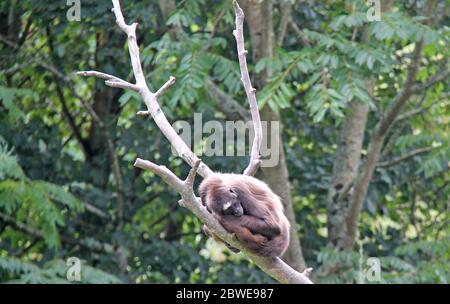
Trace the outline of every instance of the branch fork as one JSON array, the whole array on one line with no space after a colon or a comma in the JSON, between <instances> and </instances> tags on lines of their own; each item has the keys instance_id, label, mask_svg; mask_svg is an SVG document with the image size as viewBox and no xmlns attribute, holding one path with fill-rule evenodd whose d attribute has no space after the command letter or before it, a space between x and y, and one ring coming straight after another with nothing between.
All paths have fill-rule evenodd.
<instances>
[{"instance_id":1,"label":"branch fork","mask_svg":"<svg viewBox=\"0 0 450 304\"><path fill-rule=\"evenodd\" d=\"M201 161L190 149L169 123L158 103L157 99L166 90L174 84L176 80L173 76L158 90L154 93L149 90L143 73L135 34L137 23L126 25L118 0L112 0L114 8L112 10L116 17L116 23L127 35L129 52L136 84L132 84L115 76L95 71L86 71L78 72L78 76L93 76L105 80L106 85L114 87L138 91L148 109L137 112L137 115L151 115L156 124L178 153L192 168L185 179L181 180L168 168L140 158L136 159L134 166L143 169L148 170L159 176L170 186L181 195L180 205L186 207L192 212L217 236L242 252L265 272L282 283L300 283L307 284L312 283L308 277L310 270L305 270L302 274L296 271L285 263L279 258L264 257L253 253L247 249L238 241L234 235L227 232L211 213L201 204L200 200L194 193L194 182L197 174L206 177L214 172ZM241 79L249 102L251 115L255 132L249 165L244 171L244 175L254 175L261 163L260 156L260 150L262 139L262 127L254 88L252 87L245 57L247 52L244 48L243 24L244 14L238 3L233 1L236 14L236 28L233 32L236 39L239 63L241 72Z\"/></svg>"},{"instance_id":2,"label":"branch fork","mask_svg":"<svg viewBox=\"0 0 450 304\"><path fill-rule=\"evenodd\" d=\"M102 72L92 71L82 71L75 73L79 76L83 76L85 77L89 76L93 76L101 79L105 79L105 84L108 86L117 88L128 89L138 92L139 92L139 87L137 84L133 84L126 81L115 76L110 75Z\"/></svg>"}]
</instances>

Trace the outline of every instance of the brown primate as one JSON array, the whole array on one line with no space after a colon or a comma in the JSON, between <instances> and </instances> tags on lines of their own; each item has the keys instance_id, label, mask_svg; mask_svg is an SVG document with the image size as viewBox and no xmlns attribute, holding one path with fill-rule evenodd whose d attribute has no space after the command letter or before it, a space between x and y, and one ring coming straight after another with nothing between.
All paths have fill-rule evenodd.
<instances>
[{"instance_id":1,"label":"brown primate","mask_svg":"<svg viewBox=\"0 0 450 304\"><path fill-rule=\"evenodd\" d=\"M283 207L279 197L263 182L253 177L234 174L226 174L214 173L206 178L200 185L199 190L201 201L227 231L234 234L243 245L250 250L258 254L265 256L281 256L287 248L289 243L289 223L283 211ZM210 234L208 228L204 227L206 233ZM221 241L217 236L211 235L217 240ZM231 249L236 252L236 249L230 248Z\"/></svg>"}]
</instances>

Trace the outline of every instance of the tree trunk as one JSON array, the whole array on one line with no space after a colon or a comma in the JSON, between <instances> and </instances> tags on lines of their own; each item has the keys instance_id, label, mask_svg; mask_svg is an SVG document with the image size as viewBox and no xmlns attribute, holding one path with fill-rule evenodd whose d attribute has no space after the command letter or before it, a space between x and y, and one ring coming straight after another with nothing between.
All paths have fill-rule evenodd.
<instances>
[{"instance_id":1,"label":"tree trunk","mask_svg":"<svg viewBox=\"0 0 450 304\"><path fill-rule=\"evenodd\" d=\"M358 167L368 109L363 105L358 105L359 109L355 109L355 102L351 106L352 113L347 118L341 129L339 144L334 162L331 186L328 192L327 203L328 226L329 240L335 248L351 250L356 240L359 218L363 203L366 199L367 191L380 155L386 135L402 108L409 98L412 92L412 87L415 82L421 56L422 42L418 42L412 55L413 59L408 68L407 79L402 89L393 100L383 117L378 123L370 142L368 155L359 178L357 176ZM430 0L425 3L425 16L429 16L436 1ZM391 10L392 1L386 1L381 8L383 12ZM374 86L366 81L367 88L371 90ZM348 195L352 187L355 182L353 194ZM368 40L366 35L362 40Z\"/></svg>"},{"instance_id":2,"label":"tree trunk","mask_svg":"<svg viewBox=\"0 0 450 304\"><path fill-rule=\"evenodd\" d=\"M337 249L342 249L346 247L348 236L347 222L352 198L353 187L358 173L361 158L361 154L369 109L368 105L356 100L350 104L350 111L340 129L337 149L333 163L333 169L332 176L326 202L327 210L327 218L328 240L333 247ZM386 0L381 5L382 12L386 12L390 10L393 0ZM368 34L367 27L362 29L361 40L362 43L367 43L368 39ZM366 88L371 94L374 87L373 81L369 79L365 79Z\"/></svg>"},{"instance_id":3,"label":"tree trunk","mask_svg":"<svg viewBox=\"0 0 450 304\"><path fill-rule=\"evenodd\" d=\"M347 234L347 229L346 220L349 208L350 195L349 193L357 174L360 161L361 153L369 107L357 101L353 101L350 106L351 111L347 116L340 130L337 149L333 164L333 168L332 177L326 203L327 209L327 217L328 239L334 248L343 249Z\"/></svg>"},{"instance_id":4,"label":"tree trunk","mask_svg":"<svg viewBox=\"0 0 450 304\"><path fill-rule=\"evenodd\" d=\"M306 265L302 251L301 243L297 231L297 227L295 215L292 203L289 177L285 155L283 144L280 137L279 152L279 161L277 165L273 167L262 167L264 179L273 191L281 198L285 211L285 213L291 225L290 234L290 242L287 250L283 257L284 261L297 270L301 271L305 269ZM272 111L269 107L265 107L261 112L261 117L262 121L280 121L279 114ZM271 142L270 138L271 132L270 128L268 128L267 133L268 138L267 141ZM281 137L281 133L277 135Z\"/></svg>"}]
</instances>

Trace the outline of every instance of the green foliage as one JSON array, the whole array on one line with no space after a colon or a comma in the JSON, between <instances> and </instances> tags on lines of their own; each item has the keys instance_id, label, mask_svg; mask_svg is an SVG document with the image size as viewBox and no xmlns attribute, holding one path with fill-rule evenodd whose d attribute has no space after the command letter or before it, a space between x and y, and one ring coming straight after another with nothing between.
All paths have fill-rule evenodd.
<instances>
[{"instance_id":1,"label":"green foliage","mask_svg":"<svg viewBox=\"0 0 450 304\"><path fill-rule=\"evenodd\" d=\"M274 110L278 111L289 107L291 100L301 88L299 84L286 82L286 80L297 79L301 71L304 73L315 70L310 58L312 54L309 50L303 50L299 52L284 52L279 50L277 58L265 58L258 62L255 68L255 72L258 73L264 70L270 70L274 76L269 79L269 83L258 95L259 108L263 108L266 103Z\"/></svg>"},{"instance_id":2,"label":"green foliage","mask_svg":"<svg viewBox=\"0 0 450 304\"><path fill-rule=\"evenodd\" d=\"M447 262L450 256L450 245L447 240L439 240L435 241L411 241L395 248L392 252L396 256L379 256L380 270L380 281L369 282L367 278L361 279L361 274L367 273L369 268L366 264L367 259L374 255L364 252L363 254L354 252L337 251L329 248L325 248L320 251L317 256L317 260L320 266L318 273L318 278L321 283L395 283L399 284L410 283L433 283L448 284L450 277L450 267ZM332 269L339 269L339 273L334 273Z\"/></svg>"},{"instance_id":3,"label":"green foliage","mask_svg":"<svg viewBox=\"0 0 450 304\"><path fill-rule=\"evenodd\" d=\"M149 244L143 244L139 250L139 256L134 257L130 264L130 274L136 283L151 283L155 282L162 283L231 283L239 281L250 283L270 283L275 281L269 278L254 265L242 259L231 257L229 252L223 253L225 259L220 262L208 259L202 254L198 254L192 245L180 243L173 243L162 241L153 241ZM222 251L226 250L223 245L217 250Z\"/></svg>"},{"instance_id":4,"label":"green foliage","mask_svg":"<svg viewBox=\"0 0 450 304\"><path fill-rule=\"evenodd\" d=\"M206 55L209 56L211 61L213 65L212 71L213 77L217 79L217 81L223 84L229 94L236 95L241 89L241 83L238 63L234 60L229 59L218 54L210 53Z\"/></svg>"},{"instance_id":5,"label":"green foliage","mask_svg":"<svg viewBox=\"0 0 450 304\"><path fill-rule=\"evenodd\" d=\"M64 214L64 209L57 206L54 202L60 202L69 210L76 213L83 210L82 204L71 194L62 187L54 184L43 181L32 181L27 179L16 158L3 140L0 143L0 211L9 214L16 214L17 221L25 221L31 224L42 232L46 244L51 248L59 246L60 242L58 228L65 225Z\"/></svg>"},{"instance_id":6,"label":"green foliage","mask_svg":"<svg viewBox=\"0 0 450 304\"><path fill-rule=\"evenodd\" d=\"M19 259L15 258L11 258L1 257L0 260L0 269L14 275L19 275L23 273L26 273L35 272L39 271L39 267L31 263L26 262L22 261Z\"/></svg>"},{"instance_id":7,"label":"green foliage","mask_svg":"<svg viewBox=\"0 0 450 304\"><path fill-rule=\"evenodd\" d=\"M388 283L433 283L448 284L450 280L450 268L447 261L450 257L450 246L447 239L437 241L421 241L413 242L397 247L394 252L399 257L389 257L381 258L382 269L387 272L383 277Z\"/></svg>"},{"instance_id":8,"label":"green foliage","mask_svg":"<svg viewBox=\"0 0 450 304\"><path fill-rule=\"evenodd\" d=\"M7 177L18 180L22 180L26 177L22 169L18 163L16 157L12 155L12 150L8 150L8 147L4 139L0 137L0 179L2 180L7 178Z\"/></svg>"},{"instance_id":9,"label":"green foliage","mask_svg":"<svg viewBox=\"0 0 450 304\"><path fill-rule=\"evenodd\" d=\"M3 283L48 284L67 284L71 282L65 277L70 267L63 260L52 260L46 263L41 267L29 262L24 262L16 258L8 257L0 257L0 274L2 271L9 274L10 278ZM81 262L80 273L82 282L86 284L98 284L123 283L120 279L112 275L95 268L88 266Z\"/></svg>"},{"instance_id":10,"label":"green foliage","mask_svg":"<svg viewBox=\"0 0 450 304\"><path fill-rule=\"evenodd\" d=\"M25 116L21 109L17 106L18 102L14 102L19 98L22 98L29 101L33 101L37 100L37 94L31 90L27 89L11 88L0 86L0 100L7 111L9 117L11 121L15 121L19 119L23 119Z\"/></svg>"},{"instance_id":11,"label":"green foliage","mask_svg":"<svg viewBox=\"0 0 450 304\"><path fill-rule=\"evenodd\" d=\"M177 74L181 85L177 87L169 104L172 109L180 102L184 105L192 104L199 99L198 90L203 87L203 81L211 64L206 55L201 52L197 52L190 54L186 54L180 61Z\"/></svg>"},{"instance_id":12,"label":"green foliage","mask_svg":"<svg viewBox=\"0 0 450 304\"><path fill-rule=\"evenodd\" d=\"M70 255L82 259L82 283L236 283L271 283L275 282L240 255L233 255L215 243L211 246L201 234L201 222L192 214L177 205L178 195L157 177L132 167L135 157L142 157L167 166L179 176L186 176L189 168L173 155L167 141L152 121L135 115L144 106L138 93L109 88L100 80L75 77L76 70L99 70L133 82L125 36L114 25L110 1L83 0L82 22L69 22L66 17L67 8L58 0L44 1L17 1L14 9L20 17L12 32L8 25L15 20L8 1L0 5L1 23L2 37L13 40L17 47L1 42L0 50L0 214L8 217L8 223L0 222L0 282L67 283L65 261ZM366 1L292 1L292 21L300 28L301 34L288 26L282 45L276 45L273 57L254 60L255 51L247 22L244 27L248 66L261 110L268 106L279 114L283 127L282 136L290 180L293 206L304 255L318 281L325 283L361 283L359 275L368 257L380 257L383 283L449 283L448 261L449 129L448 79L419 92L415 91L402 110L402 115L421 110L407 119L399 119L389 132L383 148L381 161L387 162L424 147L434 148L391 166L375 168L361 215L359 234L364 251L340 252L328 247L326 201L337 146L340 142L338 131L348 114L351 102L367 104L370 108L361 154L364 165L374 127L404 85L414 45L423 38L424 50L415 85L422 86L445 69L449 56L449 28L444 19L444 4L441 0L430 25L423 24L423 1L393 1L391 12L383 12L379 22L368 22ZM178 81L157 100L171 123L181 119L192 123L193 112L202 112L204 121L225 118L212 101L206 82L212 82L247 109L232 31L235 27L231 1L184 0L176 2L176 10L164 19L157 1L122 1L126 22L139 22L137 33L144 73L150 88L155 93L173 74ZM247 158L205 157L201 158L217 171L239 172L245 167ZM114 144L124 188L119 190L104 132L109 134ZM273 18L276 41L279 37L280 1L274 1ZM83 105L91 105L107 127L101 129ZM119 194L123 196L125 207L123 220L118 217ZM121 249L113 252L98 250L98 243Z\"/></svg>"},{"instance_id":13,"label":"green foliage","mask_svg":"<svg viewBox=\"0 0 450 304\"><path fill-rule=\"evenodd\" d=\"M403 40L412 40L417 41L424 40L425 44L430 44L436 42L439 36L437 32L429 27L421 23L424 18L420 16L411 18L401 13L387 13L383 14L383 18L381 22L376 22L372 29L372 33L378 40L388 40L393 38L397 38Z\"/></svg>"}]
</instances>

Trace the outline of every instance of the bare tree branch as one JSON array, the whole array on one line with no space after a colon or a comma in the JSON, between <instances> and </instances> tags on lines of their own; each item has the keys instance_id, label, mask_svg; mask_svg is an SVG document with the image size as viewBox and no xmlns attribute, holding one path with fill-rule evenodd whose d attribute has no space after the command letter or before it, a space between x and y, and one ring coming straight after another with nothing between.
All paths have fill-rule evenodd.
<instances>
[{"instance_id":1,"label":"bare tree branch","mask_svg":"<svg viewBox=\"0 0 450 304\"><path fill-rule=\"evenodd\" d=\"M407 127L407 124L403 122L398 125L390 135L388 139L384 145L381 152L380 159L384 158L387 155L393 150L396 144L396 142L399 137Z\"/></svg>"},{"instance_id":2,"label":"bare tree branch","mask_svg":"<svg viewBox=\"0 0 450 304\"><path fill-rule=\"evenodd\" d=\"M62 89L60 83L55 75L53 75L54 80L56 87L56 91L62 107L62 113L73 135L77 141L85 157L89 157L90 153L90 148L86 140L82 137L80 129L70 111Z\"/></svg>"},{"instance_id":3,"label":"bare tree branch","mask_svg":"<svg viewBox=\"0 0 450 304\"><path fill-rule=\"evenodd\" d=\"M251 115L254 129L254 137L251 152L250 161L248 167L244 170L244 175L254 175L259 167L261 162L260 159L260 150L262 142L262 128L256 96L256 89L252 87L252 86L247 66L246 56L247 52L244 47L244 34L243 30L244 12L238 5L237 1L233 1L236 17L236 29L232 32L236 39L239 63L241 72L241 79L249 102Z\"/></svg>"},{"instance_id":4,"label":"bare tree branch","mask_svg":"<svg viewBox=\"0 0 450 304\"><path fill-rule=\"evenodd\" d=\"M222 9L214 19L215 19L210 36L209 35L208 41L205 46L204 45L203 51L207 51L211 46L212 40L214 37L216 33L217 27L224 15L225 15L226 11L225 9Z\"/></svg>"},{"instance_id":5,"label":"bare tree branch","mask_svg":"<svg viewBox=\"0 0 450 304\"><path fill-rule=\"evenodd\" d=\"M420 93L434 85L438 83L447 79L450 73L450 69L448 67L448 62L446 61L442 63L441 62L441 67L437 73L429 78L425 83L421 84L417 84L413 86L412 90L414 94Z\"/></svg>"},{"instance_id":6,"label":"bare tree branch","mask_svg":"<svg viewBox=\"0 0 450 304\"><path fill-rule=\"evenodd\" d=\"M208 79L205 83L207 87L207 93L212 97L212 101L216 104L219 110L225 115L228 120L238 120L249 121L251 118L250 113L235 100L228 95L219 88L215 83Z\"/></svg>"},{"instance_id":7,"label":"bare tree branch","mask_svg":"<svg viewBox=\"0 0 450 304\"><path fill-rule=\"evenodd\" d=\"M426 92L427 91L423 92L421 98L420 96L419 102L413 107L417 108L413 110L405 113L401 114L398 115L395 122L394 123L402 122L405 124L406 124L404 121L411 117L420 113L429 107L422 107L426 99ZM398 127L396 130L397 131Z\"/></svg>"},{"instance_id":8,"label":"bare tree branch","mask_svg":"<svg viewBox=\"0 0 450 304\"><path fill-rule=\"evenodd\" d=\"M186 178L185 182L188 187L192 189L193 189L194 183L194 182L198 168L201 162L201 160L198 160L191 169L187 177Z\"/></svg>"},{"instance_id":9,"label":"bare tree branch","mask_svg":"<svg viewBox=\"0 0 450 304\"><path fill-rule=\"evenodd\" d=\"M79 76L93 76L98 78L105 79L105 84L112 87L126 89L130 89L137 92L139 91L139 87L137 85L133 84L130 83L117 77L105 73L94 71L81 71L76 73Z\"/></svg>"},{"instance_id":10,"label":"bare tree branch","mask_svg":"<svg viewBox=\"0 0 450 304\"><path fill-rule=\"evenodd\" d=\"M282 283L292 283L307 284L312 283L308 277L311 270L307 269L302 273L297 272L277 257L265 257L252 253L246 248L231 234L227 232L209 211L201 204L200 199L195 196L191 183L196 171L194 166L185 181L179 179L174 173L164 166L159 166L149 161L137 159L135 165L137 167L148 170L160 176L164 181L175 189L181 196L180 204L190 210L217 236L232 246L240 250L265 272L277 280Z\"/></svg>"},{"instance_id":11,"label":"bare tree branch","mask_svg":"<svg viewBox=\"0 0 450 304\"><path fill-rule=\"evenodd\" d=\"M393 122L413 92L412 91L416 78L417 73L419 68L421 58L421 54L423 46L423 41L419 41L421 42L417 42L412 55L412 59L411 63L408 67L408 72L406 81L403 86L402 90L399 92L391 103L386 112L376 131L376 136L384 136L387 132L391 126Z\"/></svg>"},{"instance_id":12,"label":"bare tree branch","mask_svg":"<svg viewBox=\"0 0 450 304\"><path fill-rule=\"evenodd\" d=\"M159 97L162 93L176 82L176 81L175 77L171 76L167 82L155 93L155 97Z\"/></svg>"},{"instance_id":13,"label":"bare tree branch","mask_svg":"<svg viewBox=\"0 0 450 304\"><path fill-rule=\"evenodd\" d=\"M101 218L106 219L110 219L110 217L107 213L95 206L87 202L83 202L82 200L82 203L87 211Z\"/></svg>"},{"instance_id":14,"label":"bare tree branch","mask_svg":"<svg viewBox=\"0 0 450 304\"><path fill-rule=\"evenodd\" d=\"M281 16L279 26L278 25L279 30L277 36L278 36L277 43L278 46L282 46L287 30L288 25L291 19L291 11L292 5L291 0L284 0L280 5Z\"/></svg>"},{"instance_id":15,"label":"bare tree branch","mask_svg":"<svg viewBox=\"0 0 450 304\"><path fill-rule=\"evenodd\" d=\"M397 164L401 162L409 159L413 157L427 152L431 151L436 148L434 147L422 147L424 148L419 148L411 151L403 155L388 161L379 162L377 163L377 167L389 167Z\"/></svg>"},{"instance_id":16,"label":"bare tree branch","mask_svg":"<svg viewBox=\"0 0 450 304\"><path fill-rule=\"evenodd\" d=\"M442 94L441 98L438 99L434 101L430 104L426 106L422 107L418 106L418 108L414 109L399 115L398 116L396 120L397 122L402 121L404 121L416 115L423 113L427 111L437 103L443 100L448 100L448 98L450 94L448 92Z\"/></svg>"},{"instance_id":17,"label":"bare tree branch","mask_svg":"<svg viewBox=\"0 0 450 304\"><path fill-rule=\"evenodd\" d=\"M113 0L113 11L116 17L116 22L122 30L127 34L129 53L136 82L133 86L133 88L137 88L147 107L147 111L140 111L138 115L146 115L150 114L161 131L173 146L175 150L191 167L197 162L198 158L189 148L186 144L173 128L166 118L159 105L157 99L158 96L175 82L175 78L171 77L156 93L151 92L147 85L144 75L142 71L142 66L140 61L139 48L137 44L136 33L137 22L130 25L125 24L124 18L121 11L119 0ZM203 163L201 163L198 172L201 176L205 177L213 171ZM101 74L92 74L90 75L98 77L101 76L105 76Z\"/></svg>"},{"instance_id":18,"label":"bare tree branch","mask_svg":"<svg viewBox=\"0 0 450 304\"><path fill-rule=\"evenodd\" d=\"M303 32L293 20L290 20L289 25L290 27L294 32L300 39L303 46L306 47L310 47L311 45L311 43L304 32Z\"/></svg>"}]
</instances>

